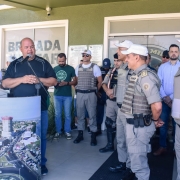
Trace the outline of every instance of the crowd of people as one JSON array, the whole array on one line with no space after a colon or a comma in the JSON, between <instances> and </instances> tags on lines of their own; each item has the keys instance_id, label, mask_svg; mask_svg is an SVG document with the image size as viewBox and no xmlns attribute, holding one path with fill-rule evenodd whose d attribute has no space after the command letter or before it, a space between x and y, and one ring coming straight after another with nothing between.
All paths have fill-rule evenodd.
<instances>
[{"instance_id":1,"label":"crowd of people","mask_svg":"<svg viewBox=\"0 0 180 180\"><path fill-rule=\"evenodd\" d=\"M117 52L114 56L114 62L112 68L110 59L104 58L102 67L97 66L96 64L91 62L91 50L82 51L82 59L76 69L66 63L67 59L65 53L60 53L57 58L58 65L53 69L47 60L35 55L35 49L34 42L29 38L21 39L20 48L22 56L11 63L8 68L4 76L2 83L4 88L10 88L14 97L23 97L36 95L36 90L34 84L40 83L37 78L23 60L29 55L28 61L47 90L49 86L54 86L54 97L55 117L56 131L55 138L59 138L64 133L67 139L72 139L71 130L71 124L72 120L71 115L72 93L72 88L75 89L74 101L75 109L75 122L77 126L78 134L73 143L77 144L84 140L83 133L85 129L85 124L87 124L91 137L90 146L97 146L97 136L101 134L101 126L103 122L104 112L104 105L106 105L105 121L107 137L107 144L99 150L100 154L110 151L114 151L114 140L116 137L119 164L108 167L111 172L119 172L123 173L122 180L148 180L150 175L150 171L147 158L147 153L151 151L150 138L155 134L156 128L159 128L159 149L153 153L156 157L167 152L166 136L167 137L169 120L172 119L174 138L176 128L176 137L174 140L178 166L178 175L177 180L180 180L180 144L179 140L180 136L180 124L179 119L180 109L174 108L174 98L176 98L176 104L180 102L180 97L178 91L179 86L174 86L179 79L180 73L179 50L179 46L175 44L171 44L168 51L164 51L162 55L162 62L160 66L155 68L150 66L151 59L151 55L146 47L127 40L117 44ZM41 139L41 166L42 164L41 172L43 176L48 173L45 154L46 150L46 135L48 126L47 103L47 92L42 88L40 88L41 102ZM62 111L64 111L64 127L62 124ZM174 109L175 113L174 118L169 118Z\"/></svg>"}]
</instances>

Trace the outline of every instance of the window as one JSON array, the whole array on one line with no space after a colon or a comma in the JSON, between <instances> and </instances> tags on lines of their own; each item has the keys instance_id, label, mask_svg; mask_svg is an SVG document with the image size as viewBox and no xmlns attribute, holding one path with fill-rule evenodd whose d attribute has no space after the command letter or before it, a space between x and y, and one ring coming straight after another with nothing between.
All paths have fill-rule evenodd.
<instances>
[{"instance_id":1,"label":"window","mask_svg":"<svg viewBox=\"0 0 180 180\"><path fill-rule=\"evenodd\" d=\"M18 59L22 55L19 49L20 43L20 42L23 38L28 37L34 40L36 49L36 54L42 57L50 62L50 63L53 67L57 65L56 61L57 57L57 54L63 52L67 54L68 44L68 20L59 20L57 21L52 21L38 22L32 23L18 24L12 25L0 26L0 55L1 53L0 62L0 69L2 68L6 68L5 63L8 57L10 56L14 56Z\"/></svg>"}]
</instances>

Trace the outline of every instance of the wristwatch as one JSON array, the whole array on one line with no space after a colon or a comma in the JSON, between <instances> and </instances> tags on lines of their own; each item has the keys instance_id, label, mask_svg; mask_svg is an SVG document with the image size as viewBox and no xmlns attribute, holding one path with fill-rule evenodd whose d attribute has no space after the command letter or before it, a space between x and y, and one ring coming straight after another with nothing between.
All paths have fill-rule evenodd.
<instances>
[{"instance_id":1,"label":"wristwatch","mask_svg":"<svg viewBox=\"0 0 180 180\"><path fill-rule=\"evenodd\" d=\"M156 120L152 118L150 119L153 121L158 121L159 119L159 118Z\"/></svg>"}]
</instances>

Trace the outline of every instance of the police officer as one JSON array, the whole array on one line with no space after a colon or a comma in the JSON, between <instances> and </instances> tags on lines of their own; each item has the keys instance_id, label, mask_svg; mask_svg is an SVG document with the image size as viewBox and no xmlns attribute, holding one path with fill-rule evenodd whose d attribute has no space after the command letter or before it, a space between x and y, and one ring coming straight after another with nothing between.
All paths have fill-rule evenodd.
<instances>
[{"instance_id":1,"label":"police officer","mask_svg":"<svg viewBox=\"0 0 180 180\"><path fill-rule=\"evenodd\" d=\"M126 168L126 167L130 168L130 162L129 157L127 152L126 139L125 135L126 125L126 118L125 116L120 110L124 97L124 96L128 83L127 77L130 76L132 71L128 69L128 66L126 61L125 63L126 57L127 55L122 54L121 51L126 50L133 44L131 41L127 40L115 45L119 48L117 49L118 57L121 61L122 59L122 63L119 69L118 70L117 88L116 99L118 107L118 113L116 123L116 130L117 146L117 150L119 163L118 164L114 166L110 166L109 170L112 172L119 172L127 169Z\"/></svg>"},{"instance_id":2,"label":"police officer","mask_svg":"<svg viewBox=\"0 0 180 180\"><path fill-rule=\"evenodd\" d=\"M91 134L91 146L93 146L97 145L96 134L97 130L96 113L97 100L96 91L100 89L102 82L102 78L100 68L95 64L90 62L91 58L91 51L89 50L85 50L82 54L83 60L83 64L78 65L75 71L77 78L77 84L76 88L77 96L76 101L77 115L77 119L78 135L76 139L74 141L76 144L83 140L83 131L85 128L85 119L84 121L85 115L85 109L87 109L89 117L89 127L92 133Z\"/></svg>"},{"instance_id":3,"label":"police officer","mask_svg":"<svg viewBox=\"0 0 180 180\"><path fill-rule=\"evenodd\" d=\"M175 180L180 180L180 108L179 110L180 104L180 97L179 93L180 85L180 67L174 78L174 94L172 106L172 116L174 119L176 123L175 141L175 147L177 162L177 174L178 172L177 179Z\"/></svg>"},{"instance_id":4,"label":"police officer","mask_svg":"<svg viewBox=\"0 0 180 180\"><path fill-rule=\"evenodd\" d=\"M107 145L103 148L99 149L99 152L103 153L106 152L110 151L114 151L114 140L116 132L116 120L118 108L116 101L116 97L115 96L116 92L117 80L117 71L120 66L122 62L121 60L115 58L114 61L114 68L109 70L103 82L102 81L102 86L108 97L107 101L106 102L107 105L106 110L106 120L105 122L107 130ZM118 54L114 55L116 57L117 55Z\"/></svg>"},{"instance_id":5,"label":"police officer","mask_svg":"<svg viewBox=\"0 0 180 180\"><path fill-rule=\"evenodd\" d=\"M130 180L134 178L134 172L137 180L148 180L150 175L150 171L147 160L147 154L150 150L150 146L149 142L151 138L155 131L155 126L159 127L163 125L162 121L159 117L161 113L162 107L161 99L159 94L160 82L158 77L155 72L148 68L146 64L146 60L148 55L148 51L146 47L141 45L132 44L129 49L125 51L120 51L124 54L127 54L128 67L134 71L131 77L130 76L128 87L126 91L122 105L121 110L126 116L126 131L127 147L131 164L131 169L127 168L121 180Z\"/></svg>"},{"instance_id":6,"label":"police officer","mask_svg":"<svg viewBox=\"0 0 180 180\"><path fill-rule=\"evenodd\" d=\"M98 95L97 98L97 119L96 117L97 123L97 131L96 135L98 135L102 134L101 129L101 125L103 121L104 113L104 106L106 103L106 101L107 97L105 92L102 87L101 87L97 94ZM111 66L111 62L110 59L106 58L104 59L102 64L104 64L100 68L102 75L102 79L103 81L105 77L109 70Z\"/></svg>"}]
</instances>

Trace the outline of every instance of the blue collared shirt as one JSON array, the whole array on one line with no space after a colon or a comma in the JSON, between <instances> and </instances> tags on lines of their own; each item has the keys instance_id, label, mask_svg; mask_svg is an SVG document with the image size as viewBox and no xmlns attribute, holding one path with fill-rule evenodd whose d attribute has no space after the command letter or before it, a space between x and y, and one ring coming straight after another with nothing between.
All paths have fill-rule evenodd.
<instances>
[{"instance_id":1,"label":"blue collared shirt","mask_svg":"<svg viewBox=\"0 0 180 180\"><path fill-rule=\"evenodd\" d=\"M178 70L180 66L180 62L179 60L175 63L177 64L172 65L170 61L167 62L161 65L158 70L158 75L160 79L161 83L160 92L161 98L165 97L166 96L170 96L171 99L173 99L174 83L174 77Z\"/></svg>"}]
</instances>

